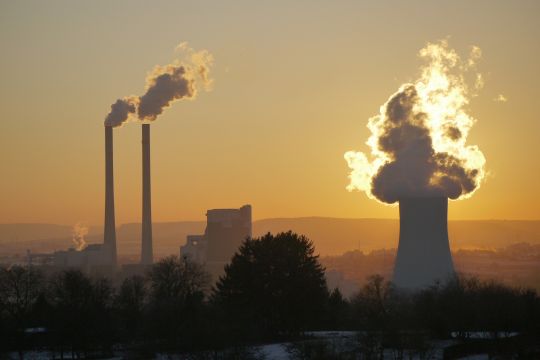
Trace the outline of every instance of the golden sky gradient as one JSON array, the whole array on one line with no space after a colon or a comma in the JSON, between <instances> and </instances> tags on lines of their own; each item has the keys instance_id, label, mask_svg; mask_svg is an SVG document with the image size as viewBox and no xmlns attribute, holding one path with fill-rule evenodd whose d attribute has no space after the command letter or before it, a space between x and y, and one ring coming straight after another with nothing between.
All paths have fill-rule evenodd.
<instances>
[{"instance_id":1,"label":"golden sky gradient","mask_svg":"<svg viewBox=\"0 0 540 360\"><path fill-rule=\"evenodd\" d=\"M253 204L254 218L310 216L396 218L398 209L369 200L364 193L346 191L348 168L342 154L349 150L367 151L367 121L402 83L417 79L420 63L417 53L426 43L449 37L449 45L464 55L472 44L481 47L483 55L478 67L485 79L485 88L471 101L469 113L477 119L467 142L479 145L487 160L488 179L471 199L451 203L449 212L452 219L540 219L540 121L537 108L540 91L540 1L457 1L444 3L431 1L192 1L87 1L0 1L0 106L3 122L0 134L0 222L102 223L104 199L103 120L116 98L143 92L146 73L158 64L165 65L173 58L174 47L184 40L197 49L207 49L215 56L213 92L201 93L195 101L178 102L152 125L152 208L154 221L203 220L206 209ZM139 221L141 210L141 159L140 126L132 123L115 130L115 183L117 224ZM502 93L507 102L494 101Z\"/></svg>"}]
</instances>

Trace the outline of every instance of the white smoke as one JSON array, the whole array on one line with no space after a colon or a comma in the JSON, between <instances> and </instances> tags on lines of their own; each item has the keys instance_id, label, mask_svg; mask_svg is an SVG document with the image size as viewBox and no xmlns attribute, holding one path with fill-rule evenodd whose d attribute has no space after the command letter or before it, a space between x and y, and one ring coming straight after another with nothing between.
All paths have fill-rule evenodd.
<instances>
[{"instance_id":1,"label":"white smoke","mask_svg":"<svg viewBox=\"0 0 540 360\"><path fill-rule=\"evenodd\" d=\"M87 245L85 238L89 231L89 228L81 223L80 221L73 226L72 231L72 240L74 244L77 251L80 251L84 249Z\"/></svg>"},{"instance_id":2,"label":"white smoke","mask_svg":"<svg viewBox=\"0 0 540 360\"><path fill-rule=\"evenodd\" d=\"M403 84L380 109L380 114L370 119L367 125L372 134L367 143L371 150L371 160L363 153L350 151L345 154L345 158L351 170L348 190L364 190L368 196L385 203L394 203L403 197L420 196L443 196L453 199L469 197L479 187L484 176L485 157L477 146L466 145L466 140L470 129L475 121L466 111L468 101L469 89L465 80L464 73L473 69L481 55L479 47L473 47L469 59L463 62L456 52L444 40L434 44L429 44L420 51L420 56L428 60L428 64L422 68L421 76L415 83ZM482 77L476 73L472 91L480 89L483 85Z\"/></svg>"},{"instance_id":3,"label":"white smoke","mask_svg":"<svg viewBox=\"0 0 540 360\"><path fill-rule=\"evenodd\" d=\"M199 88L209 91L211 88L212 80L209 75L211 66L213 62L213 57L207 50L195 51L184 42L177 46L175 50L183 53L182 58L174 60L171 64L163 66L156 66L148 75L146 81L146 91L141 97L131 96L119 99L111 106L111 110L105 120L105 126L111 126L115 127L122 126L127 120L153 121L167 108L171 106L174 102L183 99L195 99Z\"/></svg>"}]
</instances>

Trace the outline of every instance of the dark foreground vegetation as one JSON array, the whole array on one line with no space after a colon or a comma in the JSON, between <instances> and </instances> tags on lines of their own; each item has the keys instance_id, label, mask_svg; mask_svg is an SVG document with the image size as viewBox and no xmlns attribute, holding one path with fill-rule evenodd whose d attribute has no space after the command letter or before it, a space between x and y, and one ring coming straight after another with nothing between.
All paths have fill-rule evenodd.
<instances>
[{"instance_id":1,"label":"dark foreground vegetation","mask_svg":"<svg viewBox=\"0 0 540 360\"><path fill-rule=\"evenodd\" d=\"M114 285L109 279L89 276L77 270L68 270L46 276L36 267L14 267L0 269L0 339L2 352L18 352L22 358L27 351L49 351L61 356L88 358L104 357L120 353L129 358L152 358L156 352L177 354L190 353L203 358L249 358L246 346L274 342L287 342L303 339L288 348L294 358L349 359L382 358L384 349L393 349L394 358L403 358L406 349L426 358L429 341L459 338L460 343L444 351L448 358L478 351L504 356L539 357L538 341L540 334L540 297L532 290L512 288L497 283L457 277L417 292L400 291L381 276L375 275L350 299L345 299L337 289L327 289L324 273L310 241L304 237L288 232L245 241L217 283L211 286L209 277L200 265L172 256L153 265L145 276L133 276ZM315 330L341 330L358 331L347 351L335 351L329 343L307 340L307 332ZM490 334L489 340L470 340L471 332Z\"/></svg>"}]
</instances>

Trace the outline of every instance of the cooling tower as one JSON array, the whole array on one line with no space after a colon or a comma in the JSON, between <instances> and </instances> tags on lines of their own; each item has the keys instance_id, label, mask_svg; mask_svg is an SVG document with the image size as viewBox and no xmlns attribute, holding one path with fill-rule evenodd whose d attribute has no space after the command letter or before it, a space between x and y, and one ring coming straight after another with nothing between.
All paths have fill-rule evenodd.
<instances>
[{"instance_id":1,"label":"cooling tower","mask_svg":"<svg viewBox=\"0 0 540 360\"><path fill-rule=\"evenodd\" d=\"M105 208L104 231L104 247L109 258L108 261L112 266L116 266L117 260L116 233L115 228L115 217L114 194L113 160L113 126L105 126Z\"/></svg>"},{"instance_id":2,"label":"cooling tower","mask_svg":"<svg viewBox=\"0 0 540 360\"><path fill-rule=\"evenodd\" d=\"M415 289L431 285L437 280L443 281L453 274L454 270L450 251L447 227L447 219L448 201L446 197L417 197L415 198L404 198L399 201L400 225L399 243L394 272L394 282L397 287Z\"/></svg>"},{"instance_id":3,"label":"cooling tower","mask_svg":"<svg viewBox=\"0 0 540 360\"><path fill-rule=\"evenodd\" d=\"M152 229L151 210L151 194L150 171L150 124L143 124L142 127L142 239L141 260L141 264L152 264L153 260Z\"/></svg>"}]
</instances>

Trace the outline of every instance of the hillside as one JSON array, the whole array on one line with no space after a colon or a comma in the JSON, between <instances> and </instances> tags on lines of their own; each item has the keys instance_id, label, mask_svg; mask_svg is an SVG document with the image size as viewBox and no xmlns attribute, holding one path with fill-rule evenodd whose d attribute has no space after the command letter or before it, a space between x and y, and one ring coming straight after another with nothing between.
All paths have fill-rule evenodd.
<instances>
[{"instance_id":1,"label":"hillside","mask_svg":"<svg viewBox=\"0 0 540 360\"><path fill-rule=\"evenodd\" d=\"M396 248L399 232L399 224L397 220L387 219L349 219L314 217L304 218L279 218L258 220L253 223L253 236L259 236L267 232L275 232L291 230L303 234L312 239L320 255L338 255L350 250L358 249L365 251L383 248ZM449 231L451 246L454 250L475 248L488 249L501 248L515 243L526 242L533 244L540 244L540 221L473 220L475 221L449 221ZM47 252L72 247L70 226L47 224L0 224L0 255L24 254L28 248L33 252ZM203 221L153 223L153 229L155 252L158 257L178 253L180 245L184 244L186 235L204 233L205 224ZM140 224L132 223L119 226L117 231L119 255L131 257L138 256L140 249ZM92 226L86 239L90 243L102 242L102 228Z\"/></svg>"}]
</instances>

